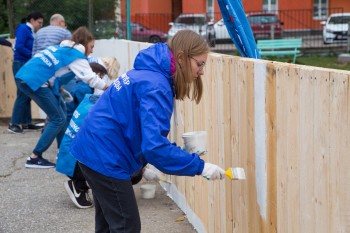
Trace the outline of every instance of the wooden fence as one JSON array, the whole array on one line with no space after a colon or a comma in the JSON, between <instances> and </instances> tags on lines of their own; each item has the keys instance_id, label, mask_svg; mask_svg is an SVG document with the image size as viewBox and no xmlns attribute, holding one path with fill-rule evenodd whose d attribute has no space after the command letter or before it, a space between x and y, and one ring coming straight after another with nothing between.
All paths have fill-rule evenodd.
<instances>
[{"instance_id":1,"label":"wooden fence","mask_svg":"<svg viewBox=\"0 0 350 233\"><path fill-rule=\"evenodd\" d=\"M211 53L209 56L203 79L205 84L204 98L199 105L189 101L176 102L176 114L173 118L170 139L182 145L181 133L196 130L206 130L208 134L208 153L203 157L206 161L217 164L225 168L239 166L245 169L247 177L246 181L232 181L228 179L221 181L208 181L201 177L183 177L169 176L172 185L162 184L170 193L175 194L173 198L185 212L196 229L200 232L216 233L221 232L259 233L266 232L294 233L299 232L311 233L350 232L350 146L350 99L349 82L350 72L243 58ZM95 56L116 56L125 70L131 67L133 59L138 50L148 46L140 43L111 40L96 41ZM11 75L6 74L10 69L1 67L1 107L9 96L14 96L14 89L3 89ZM10 65L9 58L3 58L3 48L0 48L1 62L5 59L6 66ZM1 112L1 117L8 116L9 112Z\"/></svg>"}]
</instances>

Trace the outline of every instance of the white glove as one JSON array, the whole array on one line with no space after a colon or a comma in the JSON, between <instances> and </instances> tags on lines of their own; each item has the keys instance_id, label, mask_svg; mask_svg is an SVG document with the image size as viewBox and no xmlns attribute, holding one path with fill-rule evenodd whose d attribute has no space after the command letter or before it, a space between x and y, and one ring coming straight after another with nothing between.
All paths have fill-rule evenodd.
<instances>
[{"instance_id":1,"label":"white glove","mask_svg":"<svg viewBox=\"0 0 350 233\"><path fill-rule=\"evenodd\" d=\"M159 175L158 177L157 173L150 169L146 168L145 167L143 174L143 178L147 180L148 181L154 181L158 182L159 180Z\"/></svg>"},{"instance_id":2,"label":"white glove","mask_svg":"<svg viewBox=\"0 0 350 233\"><path fill-rule=\"evenodd\" d=\"M201 175L205 178L209 180L211 180L224 179L225 175L225 171L221 168L218 166L214 164L209 163L205 163L204 166L204 168Z\"/></svg>"}]
</instances>

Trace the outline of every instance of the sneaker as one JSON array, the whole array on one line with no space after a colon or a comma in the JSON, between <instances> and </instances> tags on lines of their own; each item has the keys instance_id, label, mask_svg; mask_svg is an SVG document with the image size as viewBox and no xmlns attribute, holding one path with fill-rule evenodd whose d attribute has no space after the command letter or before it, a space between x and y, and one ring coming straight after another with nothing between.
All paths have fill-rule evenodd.
<instances>
[{"instance_id":1,"label":"sneaker","mask_svg":"<svg viewBox=\"0 0 350 233\"><path fill-rule=\"evenodd\" d=\"M36 130L43 129L43 125L39 124L22 124L22 129L25 130Z\"/></svg>"},{"instance_id":2,"label":"sneaker","mask_svg":"<svg viewBox=\"0 0 350 233\"><path fill-rule=\"evenodd\" d=\"M71 180L64 182L64 187L73 203L79 208L83 208L81 209L93 207L93 203L92 203L88 193L88 191L80 191L78 192L75 187L74 182Z\"/></svg>"},{"instance_id":3,"label":"sneaker","mask_svg":"<svg viewBox=\"0 0 350 233\"><path fill-rule=\"evenodd\" d=\"M34 159L30 157L28 157L25 166L27 168L54 168L55 166L55 164L50 162L47 160L41 157Z\"/></svg>"},{"instance_id":4,"label":"sneaker","mask_svg":"<svg viewBox=\"0 0 350 233\"><path fill-rule=\"evenodd\" d=\"M9 124L8 131L12 133L23 133L23 130L20 125L13 124Z\"/></svg>"}]
</instances>

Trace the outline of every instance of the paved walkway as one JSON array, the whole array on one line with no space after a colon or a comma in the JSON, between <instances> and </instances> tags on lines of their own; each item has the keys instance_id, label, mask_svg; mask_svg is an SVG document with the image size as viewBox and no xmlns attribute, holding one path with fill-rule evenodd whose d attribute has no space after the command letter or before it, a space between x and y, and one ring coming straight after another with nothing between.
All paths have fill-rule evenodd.
<instances>
[{"instance_id":1,"label":"paved walkway","mask_svg":"<svg viewBox=\"0 0 350 233\"><path fill-rule=\"evenodd\" d=\"M47 232L54 233L79 233L94 232L94 208L86 209L80 209L76 208L69 198L64 188L63 183L68 178L52 169L27 169L24 167L25 161L32 150L40 135L39 131L26 132L23 134L12 134L7 132L7 127L3 125L0 128L0 153L1 157L0 170L0 233L43 233ZM183 213L166 194L164 190L158 185L155 198L150 200L142 199L139 190L139 185L134 186L141 217L143 233L187 233L196 232L186 219L179 222L174 221L179 217L183 217ZM54 143L43 156L51 161L55 161L57 150Z\"/></svg>"}]
</instances>

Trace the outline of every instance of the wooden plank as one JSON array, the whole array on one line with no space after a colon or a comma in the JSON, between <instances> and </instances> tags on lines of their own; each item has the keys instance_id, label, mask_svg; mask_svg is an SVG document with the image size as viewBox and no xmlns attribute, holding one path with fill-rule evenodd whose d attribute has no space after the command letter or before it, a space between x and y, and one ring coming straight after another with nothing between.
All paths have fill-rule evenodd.
<instances>
[{"instance_id":1,"label":"wooden plank","mask_svg":"<svg viewBox=\"0 0 350 233\"><path fill-rule=\"evenodd\" d=\"M259 215L258 206L256 202L257 200L256 180L255 175L255 156L254 116L254 64L252 60L246 59L244 62L244 66L243 83L244 89L242 94L245 99L245 104L241 104L242 115L240 119L241 119L243 124L241 129L242 139L242 149L241 153L245 158L245 162L246 174L249 178L244 182L247 185L245 191L248 195L247 194L248 213L247 220L249 223L248 227L248 231L243 232L261 232L259 221Z\"/></svg>"},{"instance_id":2,"label":"wooden plank","mask_svg":"<svg viewBox=\"0 0 350 233\"><path fill-rule=\"evenodd\" d=\"M229 87L224 79L224 73L229 73L223 68L225 67L224 62L223 56L220 55L216 60L216 73L217 85L216 93L217 97L217 113L216 111L217 119L217 135L218 155L217 153L218 160L217 165L226 170L225 157L228 156L230 155L225 153L225 127L229 126L229 124L225 124L229 113L229 98L227 98ZM225 180L223 181L218 181L216 182L218 186L217 191L217 197L219 198L219 202L217 204L218 210L220 217L217 225L219 226L217 232L226 232L226 209L227 205L226 200L226 189ZM227 80L230 77L226 77Z\"/></svg>"},{"instance_id":3,"label":"wooden plank","mask_svg":"<svg viewBox=\"0 0 350 233\"><path fill-rule=\"evenodd\" d=\"M201 128L206 130L208 134L207 141L207 147L208 153L201 157L206 161L208 161L208 156L210 156L209 152L211 147L211 136L209 133L210 118L211 108L211 81L214 77L211 74L212 67L206 65L204 75L202 80L204 88L203 100L201 116L202 116ZM208 181L202 177L199 177L201 194L200 199L201 205L200 203L200 208L203 213L201 215L201 219L207 230L209 229L209 222L210 220L209 215L210 209L209 205L210 197L209 193L212 192L210 185ZM208 62L210 62L208 58Z\"/></svg>"},{"instance_id":4,"label":"wooden plank","mask_svg":"<svg viewBox=\"0 0 350 233\"><path fill-rule=\"evenodd\" d=\"M314 199L314 187L315 183L314 170L314 112L314 94L315 90L314 81L314 74L315 69L310 67L302 67L300 70L300 94L299 98L300 106L300 129L302 129L300 132L300 195L300 232L315 232L315 210L313 201Z\"/></svg>"},{"instance_id":5,"label":"wooden plank","mask_svg":"<svg viewBox=\"0 0 350 233\"><path fill-rule=\"evenodd\" d=\"M192 179L194 180L194 185L195 203L194 210L200 219L207 219L208 208L207 204L203 204L208 202L208 194L207 196L208 188L207 181L200 176L196 176ZM207 117L205 113L206 103L208 101L207 96L208 88L206 84L206 79L210 79L211 77L202 76L203 88L203 93L201 101L197 106L194 102L193 115L194 116L193 123L194 130L205 131L205 121L206 117ZM205 72L206 74L206 69Z\"/></svg>"},{"instance_id":6,"label":"wooden plank","mask_svg":"<svg viewBox=\"0 0 350 233\"><path fill-rule=\"evenodd\" d=\"M241 210L241 224L239 227L238 232L251 232L251 225L254 224L253 219L250 215L252 210L251 210L249 205L251 192L250 187L255 185L255 181L253 172L249 170L247 157L248 153L248 136L247 132L248 118L248 114L246 109L247 103L247 85L246 81L247 77L245 66L245 61L241 59L238 62L237 73L241 75L238 76L238 89L240 98L239 99L239 136L239 154L241 163L245 169L246 174L247 178L246 182L242 183L242 189L240 195L241 199L240 202L242 206Z\"/></svg>"},{"instance_id":7,"label":"wooden plank","mask_svg":"<svg viewBox=\"0 0 350 233\"><path fill-rule=\"evenodd\" d=\"M10 116L11 118L13 105L16 98L16 90L17 90L14 79L12 70L13 56L13 52L11 48L3 46L0 46L0 55L1 53L0 60L0 117L5 118L9 118Z\"/></svg>"},{"instance_id":8,"label":"wooden plank","mask_svg":"<svg viewBox=\"0 0 350 233\"><path fill-rule=\"evenodd\" d=\"M239 129L240 125L240 92L239 79L240 75L238 75L240 70L238 67L239 59L238 57L233 57L230 62L229 72L230 76L230 100L231 104L230 113L231 121L230 130L230 134L232 161L232 166L239 167L245 167L246 164L244 163L239 149L240 143L240 133ZM243 228L242 219L244 218L242 208L244 205L243 201L244 199L243 195L245 195L243 187L243 182L235 183L232 182L228 185L227 190L230 189L232 197L231 210L230 212L232 216L232 232L236 233L241 232L242 226ZM230 215L227 215L228 221L230 221ZM229 227L227 227L227 232L229 233Z\"/></svg>"},{"instance_id":9,"label":"wooden plank","mask_svg":"<svg viewBox=\"0 0 350 233\"><path fill-rule=\"evenodd\" d=\"M277 168L277 134L276 130L277 126L277 91L276 87L277 83L277 69L273 63L267 63L267 74L265 78L266 80L265 86L266 96L265 102L266 102L265 107L266 115L265 113L266 129L266 155L267 185L267 218L263 223L263 228L264 232L268 233L272 233L277 231Z\"/></svg>"},{"instance_id":10,"label":"wooden plank","mask_svg":"<svg viewBox=\"0 0 350 233\"><path fill-rule=\"evenodd\" d=\"M206 162L215 163L215 158L217 155L216 147L217 139L214 129L216 122L215 114L216 106L216 91L215 62L215 58L212 53L208 58L207 62L209 62L211 69L208 73L212 77L209 81L208 90L209 100L207 103L208 108L206 112L206 116L208 116L206 122L206 127L208 134L208 152L204 158ZM215 187L214 182L208 182L208 229L207 227L208 232L215 232L216 222L217 222L215 204L218 200L215 196Z\"/></svg>"},{"instance_id":11,"label":"wooden plank","mask_svg":"<svg viewBox=\"0 0 350 233\"><path fill-rule=\"evenodd\" d=\"M329 128L330 124L329 119L329 114L324 113L329 113L330 97L329 72L322 70L318 70L313 72L315 88L318 90L314 92L314 140L314 174L313 174L316 179L314 181L314 195L315 219L315 232L324 233L328 232L329 219L327 217L329 208L328 201L329 192L328 188L329 178L329 144L330 140L329 135Z\"/></svg>"},{"instance_id":12,"label":"wooden plank","mask_svg":"<svg viewBox=\"0 0 350 233\"><path fill-rule=\"evenodd\" d=\"M223 58L223 66L222 68L223 72L222 79L223 107L223 131L222 135L223 149L222 153L224 161L223 170L233 166L231 146L232 145L231 138L231 96L232 92L236 92L236 90L231 90L230 84L233 78L232 74L230 73L230 69L232 66L232 58L227 56ZM232 192L233 182L225 176L225 181L221 183L223 183L225 192L223 193L224 197L221 197L221 202L224 206L225 214L223 218L225 222L225 231L221 228L221 232L226 232L229 233L233 232L233 227L232 204Z\"/></svg>"},{"instance_id":13,"label":"wooden plank","mask_svg":"<svg viewBox=\"0 0 350 233\"><path fill-rule=\"evenodd\" d=\"M348 145L349 141L349 106L350 100L349 95L349 76L346 74L340 74L334 71L330 73L330 83L331 87L330 94L330 138L329 179L329 209L327 218L329 219L329 224L327 232L349 232L350 230L349 226L350 222L350 202L347 201L350 190L349 182L350 178L349 173L349 168L350 160L348 155L349 147Z\"/></svg>"},{"instance_id":14,"label":"wooden plank","mask_svg":"<svg viewBox=\"0 0 350 233\"><path fill-rule=\"evenodd\" d=\"M350 151L350 138L349 133L347 133L346 136L345 144L342 144L340 153L342 156L342 160L341 167L340 171L344 171L343 175L341 177L341 184L344 184L346 188L344 192L341 192L341 199L344 200L344 205L341 206L342 221L342 225L344 225L345 232L350 232L350 194L349 196L350 190L350 185L348 185L350 180L350 169L348 169L348 164L350 164L350 156L348 156L348 152ZM347 111L347 120L345 123L347 127L344 132L348 132L349 132L350 126L349 128L350 122L350 74L348 71L347 76L347 82L343 83L347 86L347 106Z\"/></svg>"},{"instance_id":15,"label":"wooden plank","mask_svg":"<svg viewBox=\"0 0 350 233\"><path fill-rule=\"evenodd\" d=\"M183 146L183 142L182 137L181 137L184 132L184 114L185 105L184 101L178 101L177 99L176 104L176 119L174 119L175 121L177 133L176 138L177 145L182 146ZM177 187L177 188L181 194L185 195L185 177L183 176L172 176L172 180Z\"/></svg>"},{"instance_id":16,"label":"wooden plank","mask_svg":"<svg viewBox=\"0 0 350 233\"><path fill-rule=\"evenodd\" d=\"M220 55L212 54L211 57L212 72L211 93L211 111L210 118L212 119L209 132L211 137L211 144L212 142L211 148L209 152L210 156L210 161L208 157L208 162L213 163L219 165L219 138L218 120L221 113L219 110L218 89L220 77L220 65ZM212 233L213 232L220 232L221 217L220 202L220 184L219 186L220 181L210 181L210 186L213 190L213 198L210 202L213 212L212 214L217 217L213 218L212 217L213 225L211 229L213 229Z\"/></svg>"},{"instance_id":17,"label":"wooden plank","mask_svg":"<svg viewBox=\"0 0 350 233\"><path fill-rule=\"evenodd\" d=\"M287 66L283 64L279 64L276 68L276 102L277 106L276 113L277 123L276 121L277 139L277 147L276 170L277 174L276 181L278 185L277 192L277 213L278 217L277 221L277 232L283 232L288 233L288 215L286 211L288 206L287 199L288 178L287 149L287 139L286 141L287 133L287 118L288 108L286 104L287 100L287 96L286 94L288 90L287 81L288 70Z\"/></svg>"},{"instance_id":18,"label":"wooden plank","mask_svg":"<svg viewBox=\"0 0 350 233\"><path fill-rule=\"evenodd\" d=\"M341 213L342 225L344 229L344 232L350 232L350 194L349 196L350 191L350 187L349 183L350 179L350 169L348 169L348 164L350 164L350 156L347 155L350 150L350 138L349 134L350 126L349 128L350 122L350 72L347 72L347 80L344 84L347 88L346 87L347 93L347 105L343 105L347 107L347 121L345 121L346 127L344 127L343 133L346 133L345 141L340 147L341 148L340 155L342 155L341 160L341 167L340 172L344 171L341 176L341 181L340 183L346 187L343 193L342 191L341 193L340 199L343 200L341 207Z\"/></svg>"},{"instance_id":19,"label":"wooden plank","mask_svg":"<svg viewBox=\"0 0 350 233\"><path fill-rule=\"evenodd\" d=\"M289 233L300 232L299 226L300 206L300 186L299 188L300 180L300 169L299 165L300 161L299 149L300 145L299 141L300 127L299 117L300 111L299 100L300 90L299 67L290 64L287 68L287 73L285 85L286 92L285 93L287 101L286 102L285 114L286 120L286 138L282 139L287 141L287 145L286 149L287 155L287 160L285 160L287 167L285 171L287 174L287 201L287 218L288 222L287 227Z\"/></svg>"},{"instance_id":20,"label":"wooden plank","mask_svg":"<svg viewBox=\"0 0 350 233\"><path fill-rule=\"evenodd\" d=\"M190 101L191 100L187 99L183 102L185 103L184 108L184 131L187 132L194 131L193 123L194 121L193 110L194 106L194 102ZM185 187L184 185L185 191L184 195L185 194L187 205L188 205L190 209L194 210L194 201L195 203L194 194L194 181L193 177L186 177L185 180Z\"/></svg>"}]
</instances>

